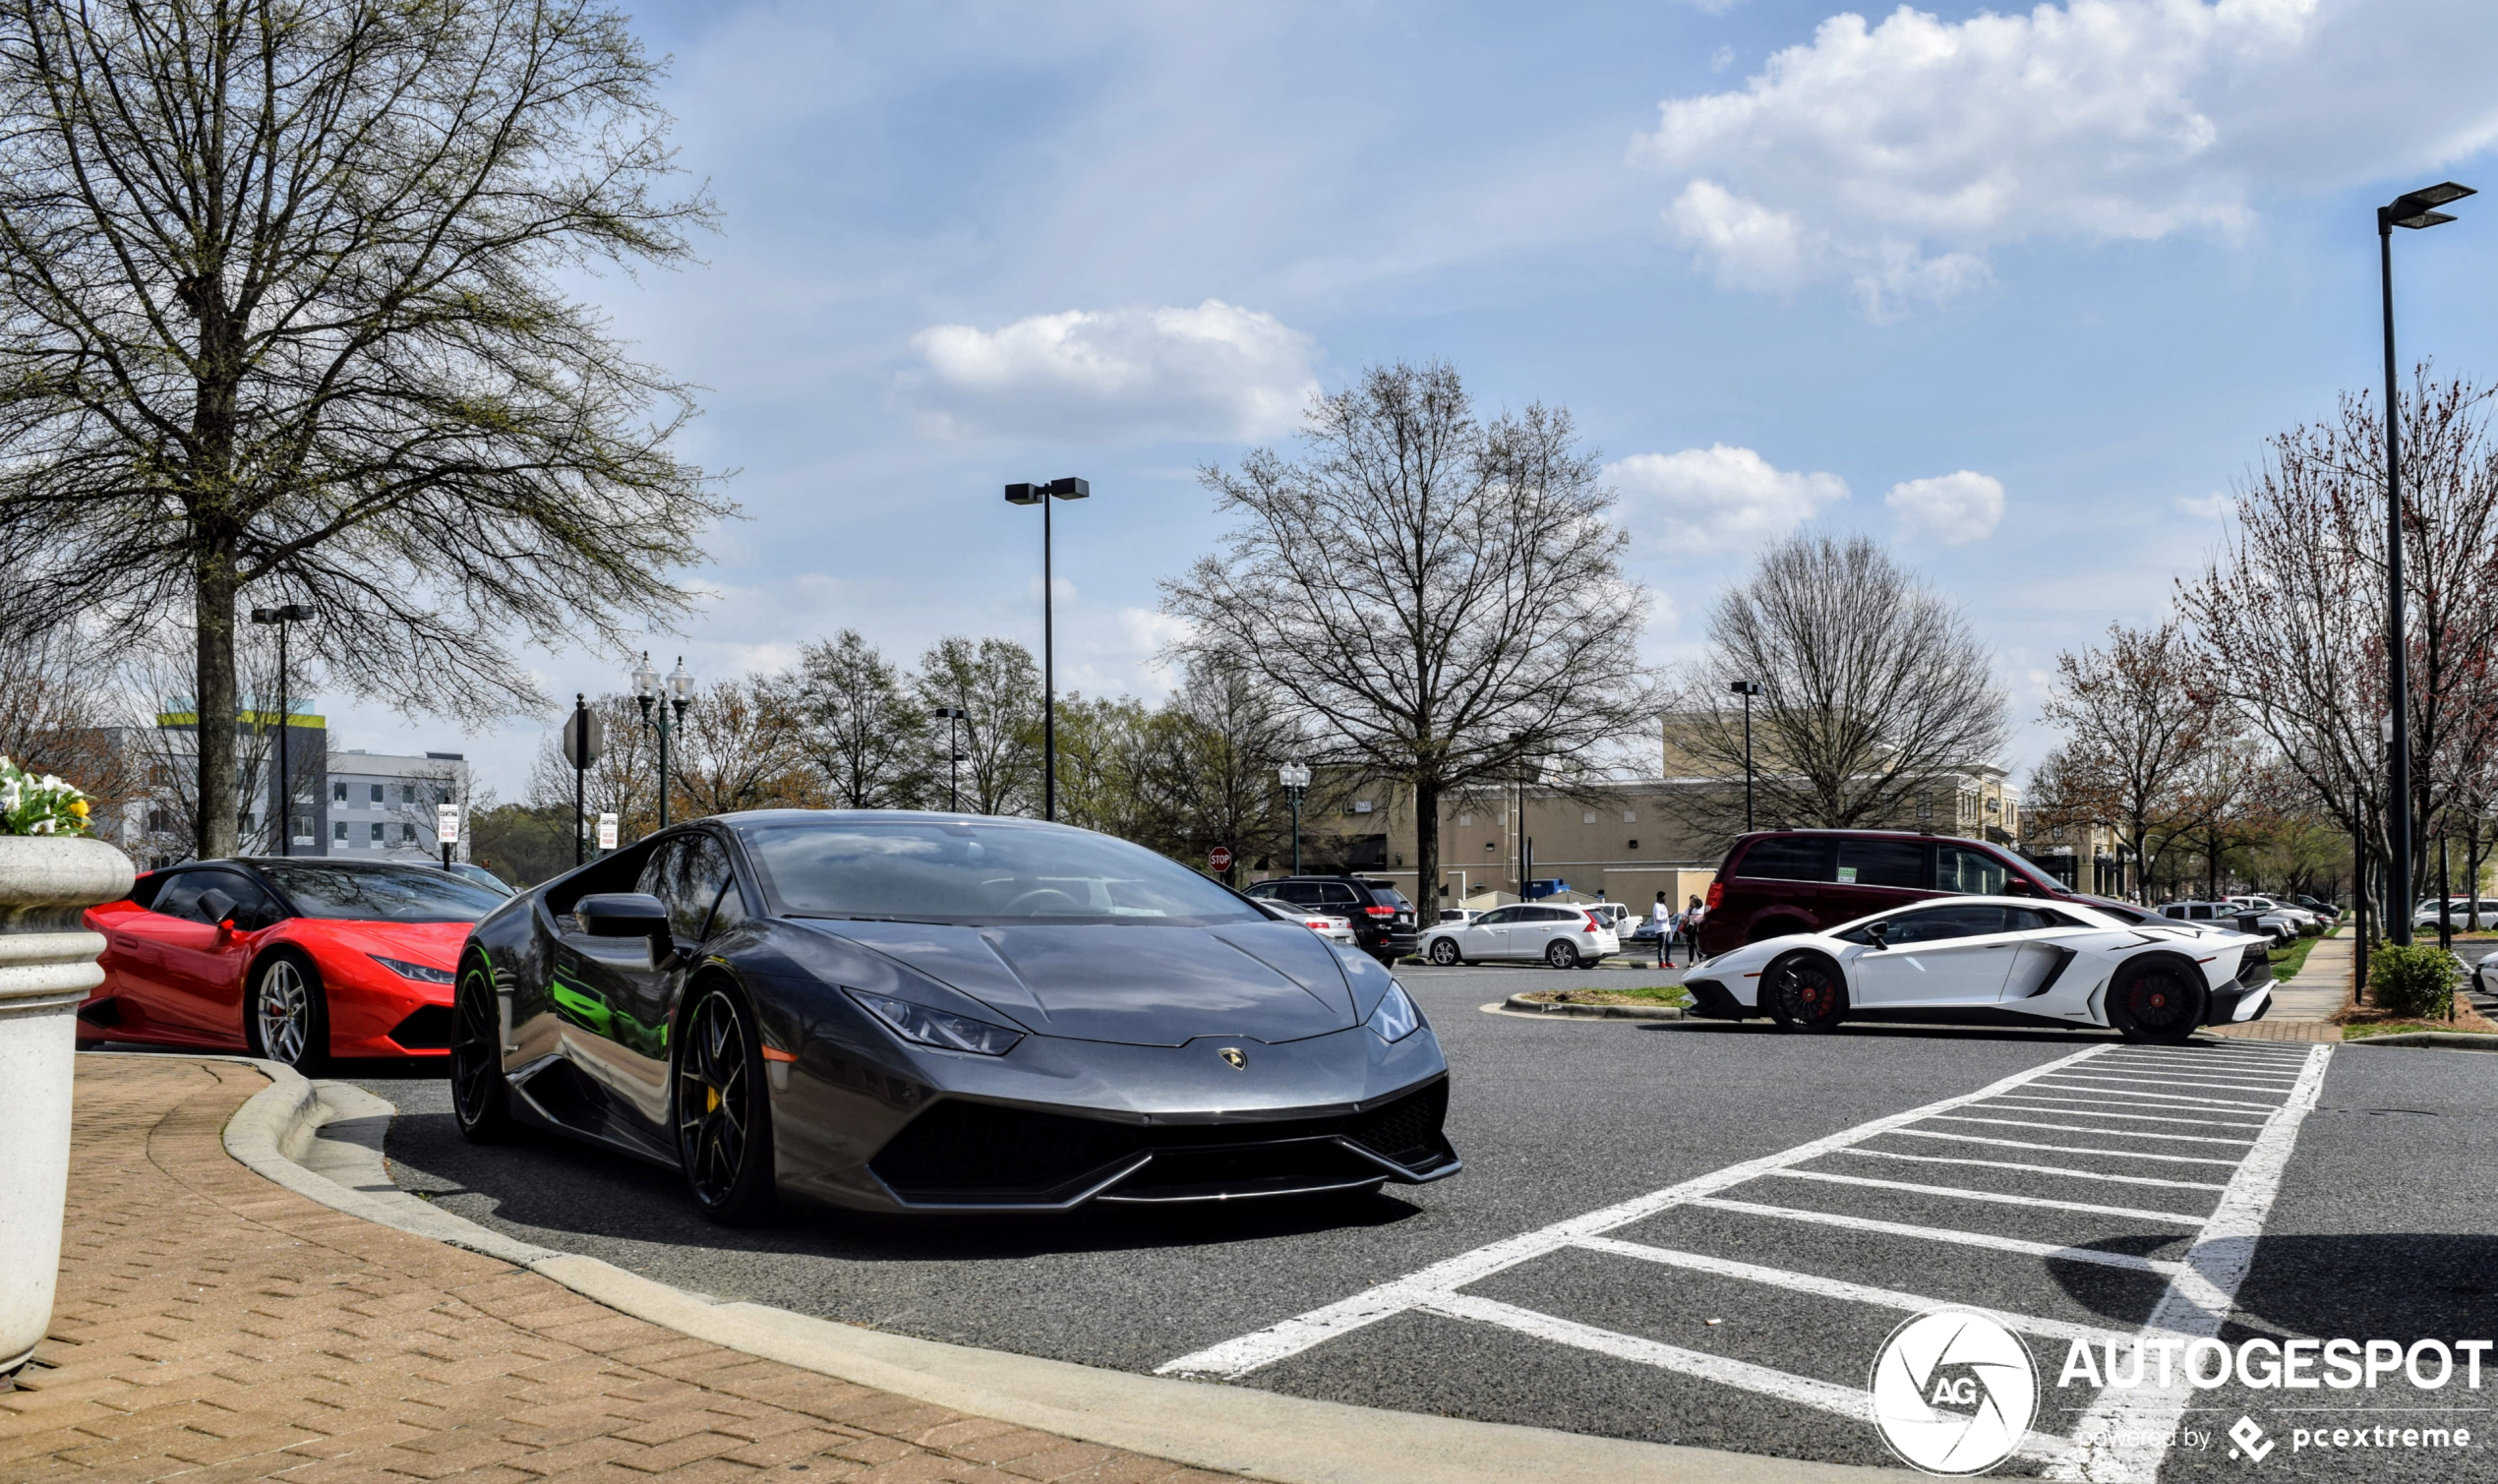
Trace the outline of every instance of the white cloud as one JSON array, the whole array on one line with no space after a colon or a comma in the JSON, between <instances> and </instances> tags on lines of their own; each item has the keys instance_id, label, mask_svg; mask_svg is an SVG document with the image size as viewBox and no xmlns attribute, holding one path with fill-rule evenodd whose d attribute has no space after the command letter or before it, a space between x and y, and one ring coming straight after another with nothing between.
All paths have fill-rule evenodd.
<instances>
[{"instance_id":1,"label":"white cloud","mask_svg":"<svg viewBox=\"0 0 2498 1484\"><path fill-rule=\"evenodd\" d=\"M2200 498L2183 496L2175 497L2173 503L2176 508L2187 514L2208 519L2221 518L2230 507L2230 497L2225 492L2216 492Z\"/></svg>"},{"instance_id":2,"label":"white cloud","mask_svg":"<svg viewBox=\"0 0 2498 1484\"><path fill-rule=\"evenodd\" d=\"M1909 533L1957 546L1991 536L2004 511L2004 490L1998 479L1964 469L1950 474L1899 483L1888 492L1884 502Z\"/></svg>"},{"instance_id":3,"label":"white cloud","mask_svg":"<svg viewBox=\"0 0 2498 1484\"><path fill-rule=\"evenodd\" d=\"M1876 319L1917 300L1943 301L1987 281L1986 251L2034 234L2147 241L2185 231L2239 232L2252 218L2249 183L2268 178L2294 189L2319 187L2316 152L2286 158L2282 134L2322 135L2328 128L2280 116L2284 89L2306 90L2317 71L2363 66L2335 60L2319 37L2366 7L2298 0L2073 0L1948 23L1904 5L1874 26L1853 13L1825 19L1811 42L1776 52L1742 90L1665 100L1656 132L1637 137L1632 154L1684 180L1666 220L1727 285L1783 292L1813 279L1846 279ZM2449 153L2489 140L2498 112L2482 102L2416 123L2409 152ZM2307 111L2384 111L2388 101L2326 92Z\"/></svg>"},{"instance_id":4,"label":"white cloud","mask_svg":"<svg viewBox=\"0 0 2498 1484\"><path fill-rule=\"evenodd\" d=\"M1753 449L1716 445L1668 454L1636 454L1607 465L1603 473L1623 493L1626 518L1640 545L1666 554L1743 552L1781 536L1816 515L1826 505L1849 498L1845 481L1833 473L1779 471Z\"/></svg>"},{"instance_id":5,"label":"white cloud","mask_svg":"<svg viewBox=\"0 0 2498 1484\"><path fill-rule=\"evenodd\" d=\"M967 325L934 326L912 338L925 368L905 375L902 390L941 437L987 432L1049 439L1262 438L1293 429L1317 386L1313 340L1269 315L1209 299L1195 307L1141 307L1034 316L990 331Z\"/></svg>"}]
</instances>

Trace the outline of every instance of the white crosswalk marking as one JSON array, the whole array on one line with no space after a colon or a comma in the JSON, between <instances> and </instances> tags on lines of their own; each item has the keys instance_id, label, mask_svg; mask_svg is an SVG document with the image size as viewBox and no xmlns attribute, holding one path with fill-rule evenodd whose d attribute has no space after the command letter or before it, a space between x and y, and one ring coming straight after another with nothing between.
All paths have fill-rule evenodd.
<instances>
[{"instance_id":1,"label":"white crosswalk marking","mask_svg":"<svg viewBox=\"0 0 2498 1484\"><path fill-rule=\"evenodd\" d=\"M1899 1113L1456 1256L1324 1307L1162 1364L1160 1374L1237 1379L1398 1314L1420 1313L1486 1327L1870 1422L1869 1395L1857 1387L1598 1327L1465 1291L1490 1276L1565 1250L1753 1283L1813 1299L1911 1312L1960 1306L2041 1338L2122 1343L2137 1332L1917 1293L1749 1260L1775 1249L1774 1228L1820 1227L1917 1244L2116 1269L2168 1279L2139 1334L2210 1336L2226 1319L2306 1109L2313 1106L2331 1047L2287 1051L2230 1046L2153 1048L2099 1044L1953 1098ZM2019 1452L2058 1478L2149 1483L2168 1450L2139 1438L2171 1435L2186 1397L2144 1390L2100 1395L2072 1438L2032 1433ZM1932 1197L1985 1208L2026 1211L2029 1224L2086 1217L2084 1240L2057 1242L1744 1198L1771 1179L1863 1191L1865 1199ZM2062 1179L2176 1191L2213 1195L2208 1215L1807 1168L1831 1157L1914 1163L1948 1181L1961 1168L2055 1190ZM1682 1207L1766 1227L1739 1259L1609 1234ZM1974 1156L1976 1147L2059 1154L2214 1169L2212 1181ZM2034 1129L2111 1142L2093 1148L1967 1132L1972 1126ZM1971 1157L1900 1149L1902 1138L1973 1147ZM2123 1249L2185 1242L2182 1262ZM2104 1237L2110 1217L2149 1228L2121 1241ZM1826 1369L1828 1356L1798 1355L1804 1369ZM2063 1301L2060 1286L2047 1279L2048 1302Z\"/></svg>"}]
</instances>

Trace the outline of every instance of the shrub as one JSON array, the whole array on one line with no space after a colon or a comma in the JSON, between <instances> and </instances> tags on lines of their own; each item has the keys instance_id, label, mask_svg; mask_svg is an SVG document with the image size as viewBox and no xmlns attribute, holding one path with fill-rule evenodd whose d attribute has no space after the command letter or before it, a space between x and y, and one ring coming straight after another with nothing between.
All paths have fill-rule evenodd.
<instances>
[{"instance_id":1,"label":"shrub","mask_svg":"<svg viewBox=\"0 0 2498 1484\"><path fill-rule=\"evenodd\" d=\"M2369 967L2370 1002L2375 1006L2401 1018L2443 1019L2449 1016L2460 960L2430 944L2416 943L2409 945L2382 944L2371 956Z\"/></svg>"}]
</instances>

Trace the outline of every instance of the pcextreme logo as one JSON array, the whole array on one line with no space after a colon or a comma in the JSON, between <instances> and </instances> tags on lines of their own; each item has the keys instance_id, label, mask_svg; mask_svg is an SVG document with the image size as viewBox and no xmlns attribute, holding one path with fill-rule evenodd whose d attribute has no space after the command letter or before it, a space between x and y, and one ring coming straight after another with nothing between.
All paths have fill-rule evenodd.
<instances>
[{"instance_id":1,"label":"pcextreme logo","mask_svg":"<svg viewBox=\"0 0 2498 1484\"><path fill-rule=\"evenodd\" d=\"M2039 1378L2031 1355L2020 1339L1996 1321L1969 1311L1942 1309L1915 1316L1893 1332L1876 1355L1870 1386L1874 1421L1889 1448L1907 1464L1933 1475L1980 1474L2010 1456L2027 1434L2039 1403Z\"/></svg>"}]
</instances>

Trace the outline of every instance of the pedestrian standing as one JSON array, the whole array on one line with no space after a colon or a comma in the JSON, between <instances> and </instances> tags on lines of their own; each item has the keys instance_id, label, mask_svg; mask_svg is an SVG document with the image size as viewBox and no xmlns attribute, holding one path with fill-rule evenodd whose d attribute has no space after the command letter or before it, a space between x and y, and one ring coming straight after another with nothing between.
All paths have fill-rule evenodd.
<instances>
[{"instance_id":1,"label":"pedestrian standing","mask_svg":"<svg viewBox=\"0 0 2498 1484\"><path fill-rule=\"evenodd\" d=\"M1658 949L1658 968L1669 969L1674 967L1671 961L1672 939L1676 926L1675 917L1666 891L1658 891L1652 907L1650 920L1656 936Z\"/></svg>"},{"instance_id":2,"label":"pedestrian standing","mask_svg":"<svg viewBox=\"0 0 2498 1484\"><path fill-rule=\"evenodd\" d=\"M1690 962L1696 963L1700 956L1696 940L1697 930L1703 916L1701 900L1697 895L1689 897L1689 906L1681 918L1681 923L1686 939Z\"/></svg>"}]
</instances>

